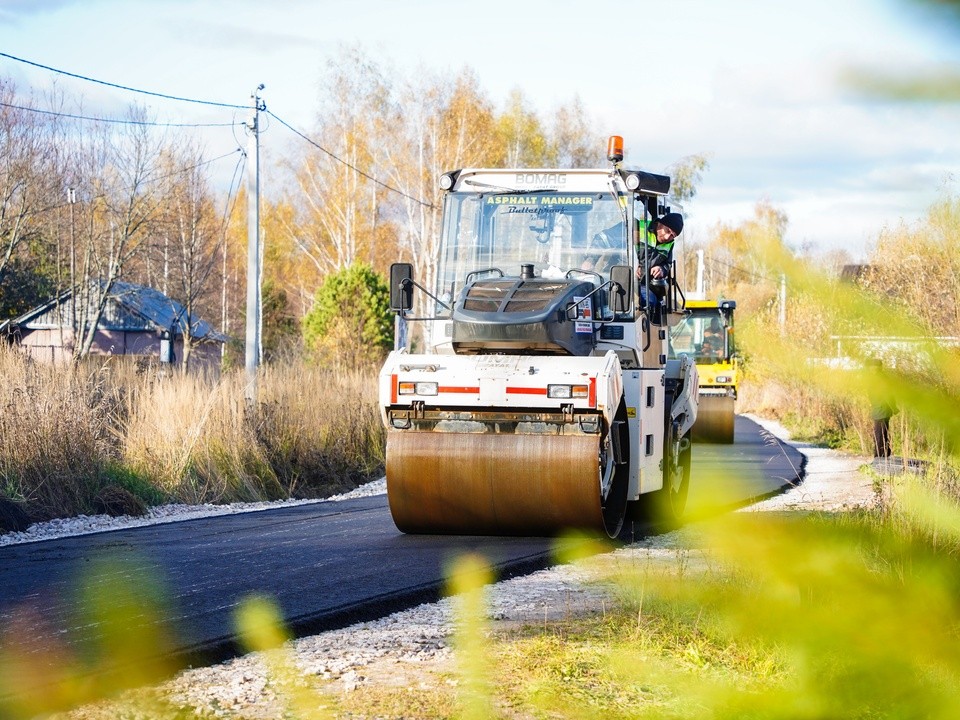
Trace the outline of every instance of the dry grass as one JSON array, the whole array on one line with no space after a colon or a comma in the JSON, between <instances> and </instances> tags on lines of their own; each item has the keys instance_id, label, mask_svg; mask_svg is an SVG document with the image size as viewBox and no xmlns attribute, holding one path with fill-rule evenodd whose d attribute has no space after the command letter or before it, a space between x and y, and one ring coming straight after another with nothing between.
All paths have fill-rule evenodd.
<instances>
[{"instance_id":1,"label":"dry grass","mask_svg":"<svg viewBox=\"0 0 960 720\"><path fill-rule=\"evenodd\" d=\"M109 481L110 470L120 455L116 432L121 403L119 395L110 384L107 368L92 366L56 370L30 362L7 346L0 344L0 451L0 495L25 504L31 516L37 518L91 512L93 496Z\"/></svg>"},{"instance_id":2,"label":"dry grass","mask_svg":"<svg viewBox=\"0 0 960 720\"><path fill-rule=\"evenodd\" d=\"M80 367L48 367L31 362L4 345L0 349L0 370L5 380L0 389L0 496L23 503L33 520L95 512L103 489L116 486L151 505L170 499L188 503L250 501L291 497L321 497L353 486L378 474L383 465L383 432L377 405L377 379L374 370L339 373L295 364L261 368L259 407L247 408L242 373L225 373L219 378L178 374L138 373L134 367L115 362L89 363Z\"/></svg>"},{"instance_id":3,"label":"dry grass","mask_svg":"<svg viewBox=\"0 0 960 720\"><path fill-rule=\"evenodd\" d=\"M243 377L237 374L230 374L215 382L200 378L177 375L158 382L141 384L129 397L128 420L124 429L124 461L136 474L145 477L172 497L188 503L261 500L282 497L284 492L267 460L245 406Z\"/></svg>"},{"instance_id":4,"label":"dry grass","mask_svg":"<svg viewBox=\"0 0 960 720\"><path fill-rule=\"evenodd\" d=\"M376 375L371 371L342 373L295 364L264 366L258 378L259 405L250 409L244 401L245 376L240 372L226 374L217 381L180 375L162 382L141 386L138 396L131 399L130 418L125 434L125 458L129 466L183 502L214 502L274 499L284 497L320 497L355 486L381 471L383 460L383 432L378 410Z\"/></svg>"},{"instance_id":5,"label":"dry grass","mask_svg":"<svg viewBox=\"0 0 960 720\"><path fill-rule=\"evenodd\" d=\"M379 413L377 375L374 369L344 371L300 364L265 366L260 381L261 409L258 432L271 464L286 489L294 495L314 495L318 492L354 486L379 473L383 467L385 435Z\"/></svg>"}]
</instances>

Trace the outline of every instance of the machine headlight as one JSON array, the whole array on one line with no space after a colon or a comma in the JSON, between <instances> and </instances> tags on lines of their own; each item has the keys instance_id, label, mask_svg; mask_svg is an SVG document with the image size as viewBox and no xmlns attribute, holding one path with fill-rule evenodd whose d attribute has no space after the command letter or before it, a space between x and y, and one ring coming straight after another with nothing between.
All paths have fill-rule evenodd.
<instances>
[{"instance_id":1,"label":"machine headlight","mask_svg":"<svg viewBox=\"0 0 960 720\"><path fill-rule=\"evenodd\" d=\"M403 395L438 395L438 386L437 382L430 382L422 381L420 382L400 382L398 385L398 394Z\"/></svg>"},{"instance_id":2,"label":"machine headlight","mask_svg":"<svg viewBox=\"0 0 960 720\"><path fill-rule=\"evenodd\" d=\"M547 394L548 398L559 399L566 399L587 398L589 393L588 385L548 385L547 390Z\"/></svg>"},{"instance_id":3,"label":"machine headlight","mask_svg":"<svg viewBox=\"0 0 960 720\"><path fill-rule=\"evenodd\" d=\"M727 383L732 382L733 378L730 376L723 375L719 375L714 379L719 383Z\"/></svg>"},{"instance_id":4,"label":"machine headlight","mask_svg":"<svg viewBox=\"0 0 960 720\"><path fill-rule=\"evenodd\" d=\"M626 186L628 190L634 191L638 189L640 185L640 179L638 175L634 174L627 174L624 180Z\"/></svg>"},{"instance_id":5,"label":"machine headlight","mask_svg":"<svg viewBox=\"0 0 960 720\"><path fill-rule=\"evenodd\" d=\"M456 170L444 174L440 176L438 182L440 189L446 191L452 189L456 182L461 171L460 170Z\"/></svg>"}]
</instances>

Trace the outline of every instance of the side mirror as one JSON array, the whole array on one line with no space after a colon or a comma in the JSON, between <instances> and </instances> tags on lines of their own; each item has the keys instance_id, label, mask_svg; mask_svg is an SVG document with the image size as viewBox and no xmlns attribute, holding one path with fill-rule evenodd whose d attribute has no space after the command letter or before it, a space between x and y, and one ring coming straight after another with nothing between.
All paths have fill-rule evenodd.
<instances>
[{"instance_id":1,"label":"side mirror","mask_svg":"<svg viewBox=\"0 0 960 720\"><path fill-rule=\"evenodd\" d=\"M629 312L632 303L633 291L633 280L634 276L631 267L624 265L616 265L611 268L610 273L611 284L610 293L610 301L612 309L614 313L622 313Z\"/></svg>"},{"instance_id":2,"label":"side mirror","mask_svg":"<svg viewBox=\"0 0 960 720\"><path fill-rule=\"evenodd\" d=\"M390 309L396 312L400 312L411 309L413 304L413 266L409 263L395 263L390 266Z\"/></svg>"}]
</instances>

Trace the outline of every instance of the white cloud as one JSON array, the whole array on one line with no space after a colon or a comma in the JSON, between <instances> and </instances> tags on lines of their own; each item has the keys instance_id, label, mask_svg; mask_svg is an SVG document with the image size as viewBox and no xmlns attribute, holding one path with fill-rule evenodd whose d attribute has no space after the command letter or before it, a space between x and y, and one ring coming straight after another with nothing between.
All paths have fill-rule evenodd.
<instances>
[{"instance_id":1,"label":"white cloud","mask_svg":"<svg viewBox=\"0 0 960 720\"><path fill-rule=\"evenodd\" d=\"M790 236L827 243L864 243L884 224L919 216L960 161L960 111L954 106L908 106L866 101L837 82L845 67L915 67L920 63L957 59L957 49L896 14L897 5L880 5L870 0L812 0L802 3L676 0L660 4L596 0L588 6L571 0L517 2L490 0L480 8L432 0L409 4L385 0L263 3L219 2L86 0L72 3L19 4L18 28L0 26L0 44L9 52L102 79L184 96L245 103L256 83L264 82L266 104L282 118L306 129L317 105L317 80L322 64L340 42L360 41L407 76L419 67L441 71L469 65L497 104L516 86L544 113L579 94L600 132L624 135L628 162L659 172L682 156L705 151L712 159L699 196L687 208L694 229L749 218L756 200L765 197L790 215ZM201 115L211 122L210 111L173 106L163 112ZM243 139L224 132L218 141L227 149ZM263 137L267 147L285 142L280 132ZM91 101L104 94L88 85L80 87ZM838 220L824 225L824 211Z\"/></svg>"}]
</instances>

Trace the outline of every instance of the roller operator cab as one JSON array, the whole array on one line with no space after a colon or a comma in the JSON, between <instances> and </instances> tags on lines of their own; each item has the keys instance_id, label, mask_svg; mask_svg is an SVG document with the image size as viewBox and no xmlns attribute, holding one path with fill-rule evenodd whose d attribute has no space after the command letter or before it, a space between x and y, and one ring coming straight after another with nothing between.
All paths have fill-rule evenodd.
<instances>
[{"instance_id":1,"label":"roller operator cab","mask_svg":"<svg viewBox=\"0 0 960 720\"><path fill-rule=\"evenodd\" d=\"M441 237L424 277L414 277L411 264L391 266L391 302L398 315L398 337L417 336L418 353L402 347L390 354L380 374L380 406L387 430L386 465L388 502L397 528L408 533L553 535L569 529L595 531L614 537L651 505L668 521L679 520L687 499L691 451L689 434L697 413L697 372L694 360L683 353L670 358L668 326L681 308L682 293L670 277L659 287L652 285L635 248L648 222L668 211L663 205L670 178L622 167L622 140L612 137L608 150L611 167L598 169L461 169L439 178L444 195ZM641 303L641 297L656 297L662 312Z\"/></svg>"},{"instance_id":2,"label":"roller operator cab","mask_svg":"<svg viewBox=\"0 0 960 720\"><path fill-rule=\"evenodd\" d=\"M697 365L699 381L699 403L697 420L693 427L692 438L697 441L724 443L734 443L735 404L740 376L740 367L735 345L734 320L736 301L722 298L718 300L687 300L682 318L671 327L671 353L675 355L686 354L694 357Z\"/></svg>"}]
</instances>

